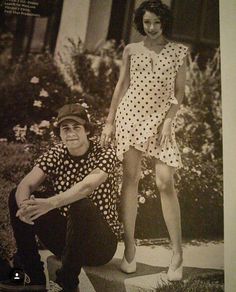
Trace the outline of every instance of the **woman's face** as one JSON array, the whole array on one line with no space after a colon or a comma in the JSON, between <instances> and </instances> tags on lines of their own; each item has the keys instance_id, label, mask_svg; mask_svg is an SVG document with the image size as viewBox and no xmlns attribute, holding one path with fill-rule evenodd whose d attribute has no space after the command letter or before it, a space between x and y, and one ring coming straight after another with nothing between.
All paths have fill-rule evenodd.
<instances>
[{"instance_id":1,"label":"woman's face","mask_svg":"<svg viewBox=\"0 0 236 292\"><path fill-rule=\"evenodd\" d=\"M161 24L160 17L158 16L154 13L147 11L146 11L143 16L143 25L144 31L148 38L153 39L153 40L159 38L162 34L162 29Z\"/></svg>"}]
</instances>

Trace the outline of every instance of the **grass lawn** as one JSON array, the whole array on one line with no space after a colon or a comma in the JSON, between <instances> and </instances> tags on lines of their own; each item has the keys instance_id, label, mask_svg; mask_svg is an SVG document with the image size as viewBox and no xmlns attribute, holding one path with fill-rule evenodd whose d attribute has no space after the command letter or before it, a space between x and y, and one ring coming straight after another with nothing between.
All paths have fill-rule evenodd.
<instances>
[{"instance_id":1,"label":"grass lawn","mask_svg":"<svg viewBox=\"0 0 236 292\"><path fill-rule=\"evenodd\" d=\"M199 276L193 277L185 281L173 283L174 284L167 285L157 289L156 292L209 292L219 292L224 291L224 272L222 271L223 272L219 272L208 274L201 275Z\"/></svg>"}]
</instances>

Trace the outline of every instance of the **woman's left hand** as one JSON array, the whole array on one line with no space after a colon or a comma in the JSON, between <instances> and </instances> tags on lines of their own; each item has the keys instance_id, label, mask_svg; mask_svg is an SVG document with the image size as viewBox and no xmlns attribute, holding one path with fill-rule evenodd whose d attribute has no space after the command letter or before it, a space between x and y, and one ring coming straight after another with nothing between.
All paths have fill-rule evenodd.
<instances>
[{"instance_id":1,"label":"woman's left hand","mask_svg":"<svg viewBox=\"0 0 236 292\"><path fill-rule=\"evenodd\" d=\"M25 200L23 206L17 211L16 216L20 218L22 217L27 219L29 222L33 222L36 219L52 210L54 208L50 200L50 198L34 198L32 195L29 200Z\"/></svg>"},{"instance_id":2,"label":"woman's left hand","mask_svg":"<svg viewBox=\"0 0 236 292\"><path fill-rule=\"evenodd\" d=\"M171 140L171 126L172 120L169 118L167 118L164 122L160 130L160 135L159 133L158 141L161 147L162 146L163 146L167 144L167 142Z\"/></svg>"}]
</instances>

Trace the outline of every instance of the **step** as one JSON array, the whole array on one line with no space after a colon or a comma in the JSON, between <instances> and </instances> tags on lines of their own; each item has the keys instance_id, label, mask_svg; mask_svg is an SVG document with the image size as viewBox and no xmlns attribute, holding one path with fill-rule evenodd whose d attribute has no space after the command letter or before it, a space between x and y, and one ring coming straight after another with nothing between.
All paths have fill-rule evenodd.
<instances>
[{"instance_id":1,"label":"step","mask_svg":"<svg viewBox=\"0 0 236 292\"><path fill-rule=\"evenodd\" d=\"M149 292L156 292L158 287L171 284L166 278L167 267L157 267L148 265L141 263L137 263L137 269L136 273L128 275L121 272L119 268L121 260L114 257L108 264L98 267L84 267L80 277L80 291L83 292ZM210 269L205 269L190 267L184 267L184 280L194 276L205 274L213 274L217 272L222 272L222 270ZM47 263L49 278L51 280L55 280L55 272L61 266L61 262L54 256L49 256L47 259Z\"/></svg>"}]
</instances>

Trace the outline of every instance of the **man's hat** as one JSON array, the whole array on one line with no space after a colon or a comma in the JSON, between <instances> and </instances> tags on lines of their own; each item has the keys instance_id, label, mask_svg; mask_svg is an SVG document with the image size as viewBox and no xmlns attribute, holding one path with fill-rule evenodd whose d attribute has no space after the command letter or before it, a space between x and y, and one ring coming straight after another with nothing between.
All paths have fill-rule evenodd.
<instances>
[{"instance_id":1,"label":"man's hat","mask_svg":"<svg viewBox=\"0 0 236 292\"><path fill-rule=\"evenodd\" d=\"M70 119L71 120L73 120L83 125L87 124L85 123L90 123L87 113L84 107L77 103L73 104L67 104L63 106L58 110L57 125L59 125L62 121Z\"/></svg>"}]
</instances>

